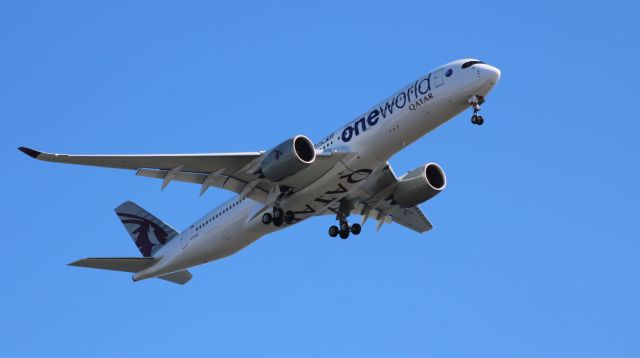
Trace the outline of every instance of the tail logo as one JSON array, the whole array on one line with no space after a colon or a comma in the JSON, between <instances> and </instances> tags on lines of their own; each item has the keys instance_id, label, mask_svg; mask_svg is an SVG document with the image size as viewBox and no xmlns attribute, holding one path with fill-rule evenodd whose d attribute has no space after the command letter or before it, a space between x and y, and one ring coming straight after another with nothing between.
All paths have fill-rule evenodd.
<instances>
[{"instance_id":1,"label":"tail logo","mask_svg":"<svg viewBox=\"0 0 640 358\"><path fill-rule=\"evenodd\" d=\"M146 257L150 257L152 252L153 247L159 244L161 245L166 243L168 235L166 231L159 225L145 218L135 215L124 213L116 213L120 218L123 224L134 224L139 226L130 234L135 235L135 243L145 258ZM156 243L152 241L149 234L152 229L154 234Z\"/></svg>"}]
</instances>

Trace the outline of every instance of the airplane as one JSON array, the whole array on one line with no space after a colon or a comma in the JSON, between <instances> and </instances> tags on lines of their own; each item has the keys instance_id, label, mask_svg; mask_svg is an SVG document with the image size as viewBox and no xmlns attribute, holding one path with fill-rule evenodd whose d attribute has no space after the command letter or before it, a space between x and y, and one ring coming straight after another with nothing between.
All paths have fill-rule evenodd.
<instances>
[{"instance_id":1,"label":"airplane","mask_svg":"<svg viewBox=\"0 0 640 358\"><path fill-rule=\"evenodd\" d=\"M180 232L129 200L114 210L141 253L142 257L86 258L68 264L74 266L129 272L134 282L150 278L157 278L183 285L192 278L189 268L232 255L264 236L315 216L334 215L338 224L329 227L328 236L346 239L352 234L359 235L365 222L370 218L377 221L377 231L384 224L393 222L420 233L428 232L433 226L418 206L443 191L446 186L446 175L438 164L430 162L397 177L388 162L393 155L470 107L474 110L471 117L472 124L483 125L484 119L479 113L487 95L497 83L501 75L500 69L475 59L461 59L441 66L416 80L315 144L306 136L298 135L286 140L267 151L231 153L136 155L72 155L47 153L24 147L17 148L31 157L44 161L134 170L138 176L160 179L163 190L172 180L200 185L200 196L210 187L225 189L237 194ZM361 223L349 224L350 215L361 215Z\"/></svg>"}]
</instances>

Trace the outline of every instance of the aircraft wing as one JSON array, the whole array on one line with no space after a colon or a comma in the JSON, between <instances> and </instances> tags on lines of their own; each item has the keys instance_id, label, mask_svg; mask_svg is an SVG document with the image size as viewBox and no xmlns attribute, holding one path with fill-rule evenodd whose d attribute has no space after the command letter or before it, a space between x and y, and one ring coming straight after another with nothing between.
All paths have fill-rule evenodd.
<instances>
[{"instance_id":1,"label":"aircraft wing","mask_svg":"<svg viewBox=\"0 0 640 358\"><path fill-rule=\"evenodd\" d=\"M403 208L393 202L391 195L395 186L399 181L389 164L381 170L381 171L369 177L365 183L352 194L349 195L347 199L353 206L352 214L361 215L363 219L363 223L370 218L377 220L377 230L385 223L394 222L420 233L427 232L433 228L431 223L419 207ZM323 213L326 214L332 214L337 212L337 208L330 208Z\"/></svg>"},{"instance_id":2,"label":"aircraft wing","mask_svg":"<svg viewBox=\"0 0 640 358\"><path fill-rule=\"evenodd\" d=\"M173 180L197 184L201 186L200 196L210 187L215 187L232 191L249 197L254 200L264 203L274 184L266 179L261 179L258 174L263 152L224 153L184 154L121 155L75 155L47 153L20 146L19 150L32 157L39 160L62 163L123 169L136 170L136 175L147 177L162 179L162 190ZM339 158L331 158L331 154L322 153L317 156L317 161L329 165Z\"/></svg>"},{"instance_id":3,"label":"aircraft wing","mask_svg":"<svg viewBox=\"0 0 640 358\"><path fill-rule=\"evenodd\" d=\"M407 208L403 209L396 206L389 214L393 221L401 225L411 229L420 233L426 232L432 229L433 227L431 223L419 207L416 206L411 208Z\"/></svg>"},{"instance_id":4,"label":"aircraft wing","mask_svg":"<svg viewBox=\"0 0 640 358\"><path fill-rule=\"evenodd\" d=\"M103 167L136 170L136 175L163 179L162 189L173 180L201 184L201 195L210 186L221 188L240 193L248 184L258 179L259 175L255 174L260 162L261 152L231 153L135 155L78 155L56 154L41 152L30 148L20 147L19 150L36 159L53 162ZM267 193L270 189L271 184L255 182L251 184L253 189Z\"/></svg>"}]
</instances>

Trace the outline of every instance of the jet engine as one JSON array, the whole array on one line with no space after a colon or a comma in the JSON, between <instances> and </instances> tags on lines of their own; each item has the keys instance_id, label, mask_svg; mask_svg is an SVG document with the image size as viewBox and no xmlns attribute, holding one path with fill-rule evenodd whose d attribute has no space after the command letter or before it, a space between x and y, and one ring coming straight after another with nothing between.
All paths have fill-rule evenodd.
<instances>
[{"instance_id":1,"label":"jet engine","mask_svg":"<svg viewBox=\"0 0 640 358\"><path fill-rule=\"evenodd\" d=\"M444 172L438 164L432 163L428 163L409 172L400 179L393 192L393 198L397 204L404 208L412 207L416 205L424 202L430 199L442 191L446 185L446 177Z\"/></svg>"},{"instance_id":2,"label":"jet engine","mask_svg":"<svg viewBox=\"0 0 640 358\"><path fill-rule=\"evenodd\" d=\"M279 182L295 174L309 166L315 161L316 155L315 149L312 141L304 135L299 135L283 142L266 153L265 157L262 162L260 168L263 175L268 179L274 182Z\"/></svg>"}]
</instances>

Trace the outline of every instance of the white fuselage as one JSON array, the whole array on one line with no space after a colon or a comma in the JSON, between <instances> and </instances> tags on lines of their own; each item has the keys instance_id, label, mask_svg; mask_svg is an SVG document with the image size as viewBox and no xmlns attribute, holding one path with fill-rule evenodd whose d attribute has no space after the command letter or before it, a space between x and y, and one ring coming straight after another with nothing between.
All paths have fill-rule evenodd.
<instances>
[{"instance_id":1,"label":"white fuselage","mask_svg":"<svg viewBox=\"0 0 640 358\"><path fill-rule=\"evenodd\" d=\"M488 64L479 64L463 69L460 65L469 60L459 60L440 67L405 87L400 91L370 109L317 144L316 149L321 152L339 151L349 153L317 180L282 200L281 207L294 211L298 222L325 211L328 206L353 192L372 174L383 168L391 156L469 107L469 99L475 95L485 96L497 82L501 72ZM154 256L160 260L157 264L134 275L134 280L154 277L184 269L228 256L240 250L266 234L286 227L263 224L257 212L263 208L264 204L237 195L201 218L162 247Z\"/></svg>"}]
</instances>

